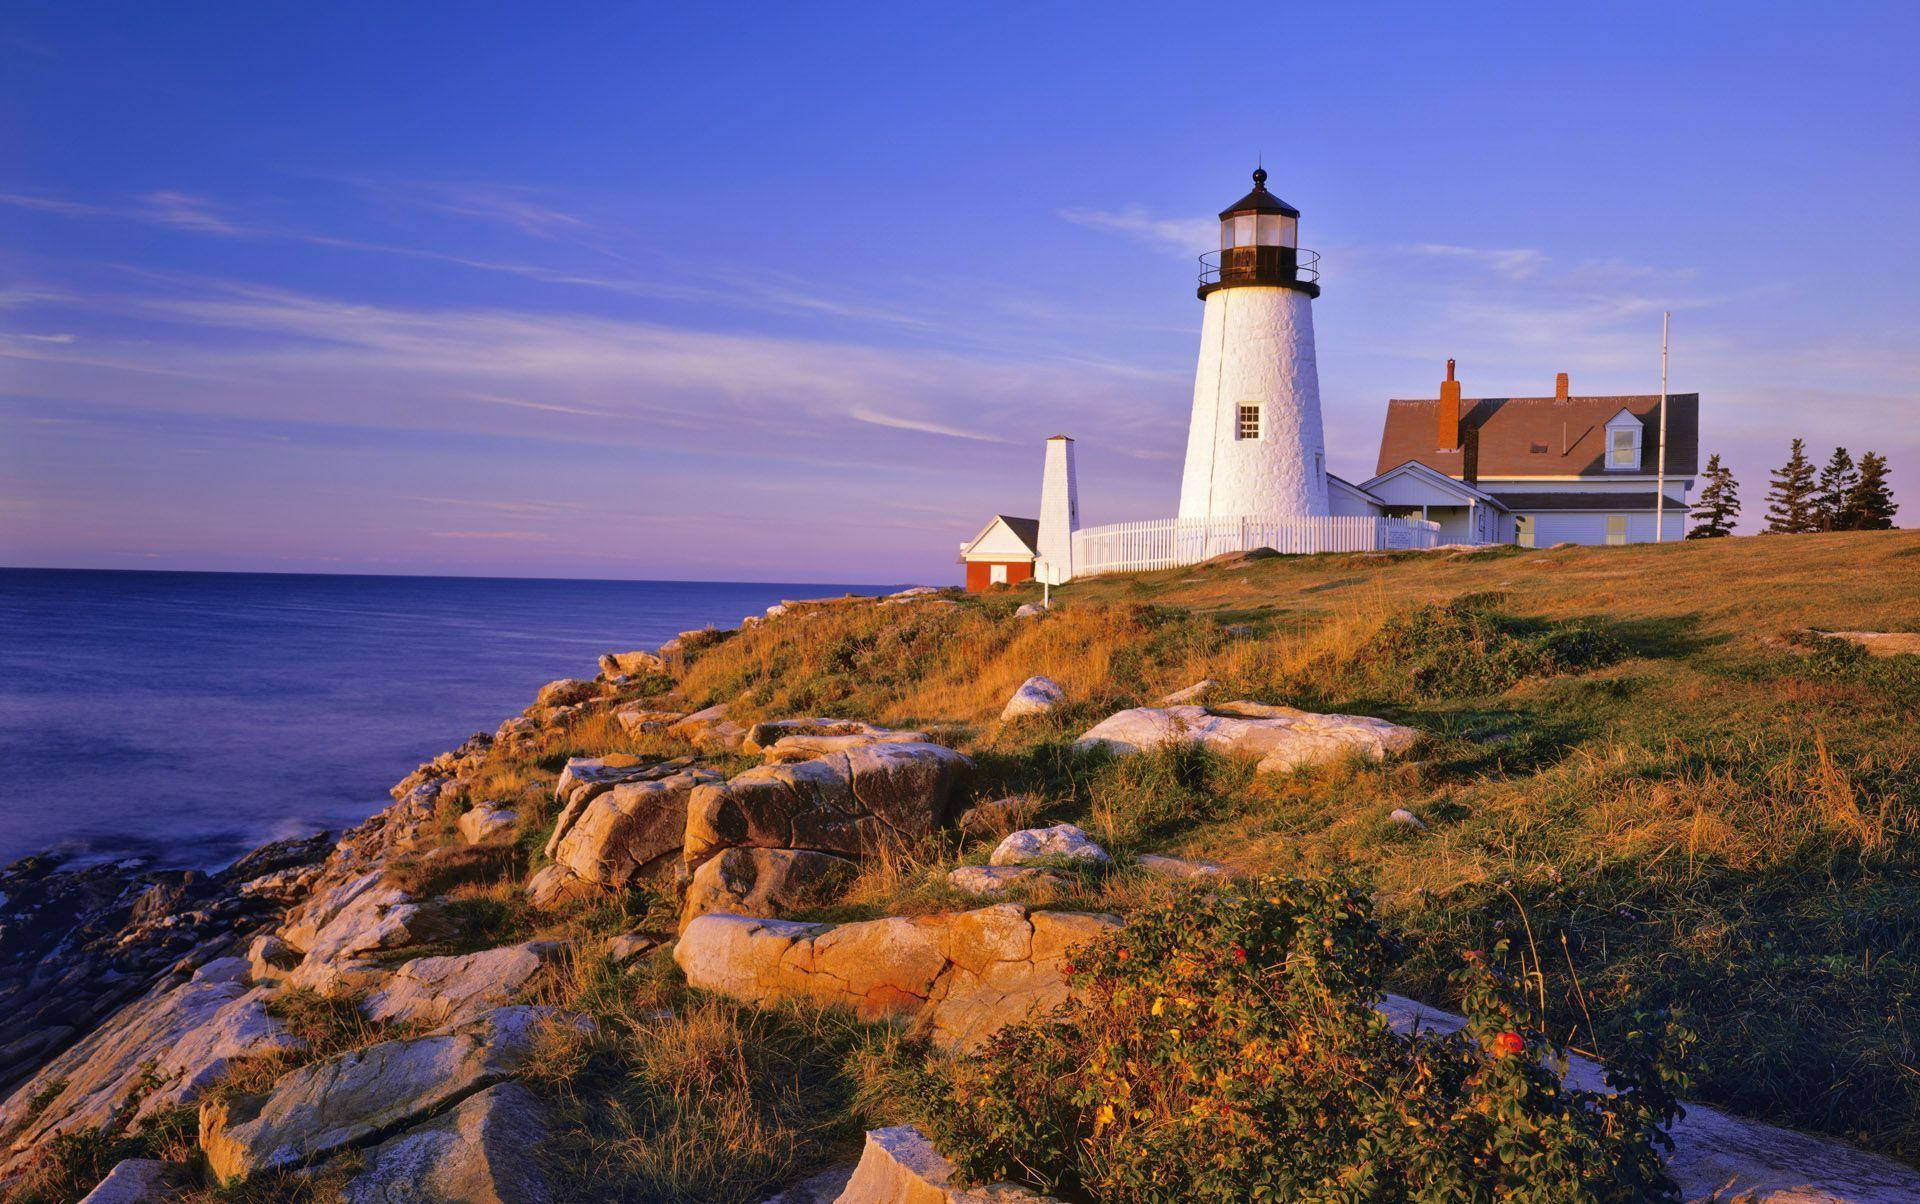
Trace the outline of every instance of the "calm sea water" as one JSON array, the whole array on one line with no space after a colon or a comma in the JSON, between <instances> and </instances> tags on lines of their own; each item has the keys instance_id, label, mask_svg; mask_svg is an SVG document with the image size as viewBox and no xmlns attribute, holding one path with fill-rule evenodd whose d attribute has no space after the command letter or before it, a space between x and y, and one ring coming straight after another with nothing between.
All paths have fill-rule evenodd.
<instances>
[{"instance_id":1,"label":"calm sea water","mask_svg":"<svg viewBox=\"0 0 1920 1204\"><path fill-rule=\"evenodd\" d=\"M357 823L388 801L385 790L422 760L524 708L539 685L558 676L593 676L600 652L655 647L683 629L731 625L783 598L877 592L876 586L172 573L0 569L0 865L32 852L60 851L79 861L136 855L161 865L215 867L268 840Z\"/></svg>"}]
</instances>

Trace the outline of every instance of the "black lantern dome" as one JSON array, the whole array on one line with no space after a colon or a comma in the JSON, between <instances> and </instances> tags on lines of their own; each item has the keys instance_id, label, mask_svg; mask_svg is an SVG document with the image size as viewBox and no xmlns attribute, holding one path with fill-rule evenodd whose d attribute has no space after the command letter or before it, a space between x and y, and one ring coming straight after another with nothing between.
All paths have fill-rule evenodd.
<instances>
[{"instance_id":1,"label":"black lantern dome","mask_svg":"<svg viewBox=\"0 0 1920 1204\"><path fill-rule=\"evenodd\" d=\"M1252 191L1220 213L1221 235L1220 250L1201 256L1203 267L1198 294L1202 298L1219 289L1238 286L1288 287L1316 298L1319 293L1316 253L1298 249L1299 211L1267 190L1265 168L1254 170Z\"/></svg>"}]
</instances>

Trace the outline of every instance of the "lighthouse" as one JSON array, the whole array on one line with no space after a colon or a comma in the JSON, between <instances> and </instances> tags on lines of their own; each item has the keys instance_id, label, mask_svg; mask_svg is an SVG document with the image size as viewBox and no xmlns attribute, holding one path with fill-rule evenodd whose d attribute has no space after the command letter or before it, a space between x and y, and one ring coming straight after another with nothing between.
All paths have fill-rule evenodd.
<instances>
[{"instance_id":1,"label":"lighthouse","mask_svg":"<svg viewBox=\"0 0 1920 1204\"><path fill-rule=\"evenodd\" d=\"M1221 213L1221 249L1204 256L1199 291L1204 313L1179 508L1180 519L1326 516L1329 510L1311 303L1319 294L1317 254L1298 248L1299 211L1267 190L1265 169L1257 169L1252 191Z\"/></svg>"}]
</instances>

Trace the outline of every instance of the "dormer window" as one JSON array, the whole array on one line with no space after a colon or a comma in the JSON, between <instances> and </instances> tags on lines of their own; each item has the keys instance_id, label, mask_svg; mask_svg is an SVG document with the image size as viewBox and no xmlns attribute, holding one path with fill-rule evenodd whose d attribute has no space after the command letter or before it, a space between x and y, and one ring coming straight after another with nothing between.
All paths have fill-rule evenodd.
<instances>
[{"instance_id":1,"label":"dormer window","mask_svg":"<svg viewBox=\"0 0 1920 1204\"><path fill-rule=\"evenodd\" d=\"M1642 424L1631 412L1624 409L1606 425L1606 454L1605 467L1607 471L1639 471L1642 464Z\"/></svg>"}]
</instances>

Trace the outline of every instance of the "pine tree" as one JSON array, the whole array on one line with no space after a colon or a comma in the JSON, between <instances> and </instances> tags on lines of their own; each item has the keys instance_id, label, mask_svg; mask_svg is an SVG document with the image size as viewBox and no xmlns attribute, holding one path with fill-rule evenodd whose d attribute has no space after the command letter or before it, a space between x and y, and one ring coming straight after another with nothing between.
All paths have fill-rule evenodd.
<instances>
[{"instance_id":1,"label":"pine tree","mask_svg":"<svg viewBox=\"0 0 1920 1204\"><path fill-rule=\"evenodd\" d=\"M1892 519L1898 508L1892 497L1888 479L1888 466L1885 458L1874 452L1867 452L1860 458L1858 474L1841 512L1840 524L1843 529L1872 530L1892 529Z\"/></svg>"},{"instance_id":2,"label":"pine tree","mask_svg":"<svg viewBox=\"0 0 1920 1204\"><path fill-rule=\"evenodd\" d=\"M1773 471L1768 496L1767 533L1804 533L1818 529L1815 503L1816 481L1815 469L1806 456L1804 440L1796 437L1791 444L1790 457L1786 465Z\"/></svg>"},{"instance_id":3,"label":"pine tree","mask_svg":"<svg viewBox=\"0 0 1920 1204\"><path fill-rule=\"evenodd\" d=\"M1836 447L1820 475L1815 502L1818 516L1818 529L1828 531L1842 529L1843 515L1858 477L1853 460L1845 447Z\"/></svg>"},{"instance_id":4,"label":"pine tree","mask_svg":"<svg viewBox=\"0 0 1920 1204\"><path fill-rule=\"evenodd\" d=\"M1718 453L1710 456L1704 472L1706 484L1692 512L1701 519L1687 535L1689 539L1726 537L1732 533L1733 520L1737 518L1740 508L1738 485L1730 469L1723 465Z\"/></svg>"}]
</instances>

